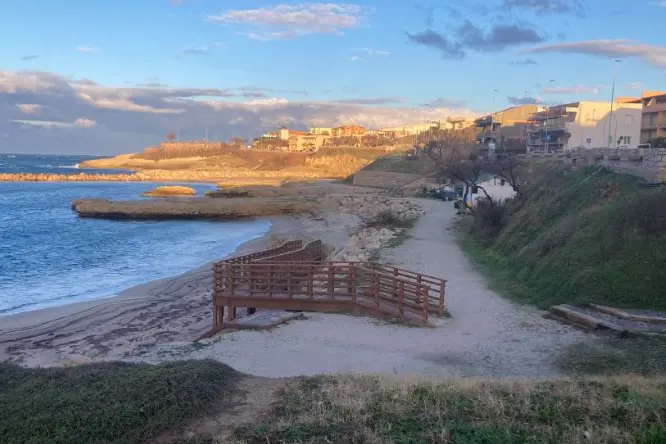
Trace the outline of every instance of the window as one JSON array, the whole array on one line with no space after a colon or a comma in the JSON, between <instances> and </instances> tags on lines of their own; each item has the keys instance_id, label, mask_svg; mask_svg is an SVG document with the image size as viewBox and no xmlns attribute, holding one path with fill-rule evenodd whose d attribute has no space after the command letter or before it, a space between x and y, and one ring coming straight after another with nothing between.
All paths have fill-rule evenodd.
<instances>
[{"instance_id":1,"label":"window","mask_svg":"<svg viewBox=\"0 0 666 444\"><path fill-rule=\"evenodd\" d=\"M625 124L629 126L632 126L634 120L632 115L625 115Z\"/></svg>"}]
</instances>

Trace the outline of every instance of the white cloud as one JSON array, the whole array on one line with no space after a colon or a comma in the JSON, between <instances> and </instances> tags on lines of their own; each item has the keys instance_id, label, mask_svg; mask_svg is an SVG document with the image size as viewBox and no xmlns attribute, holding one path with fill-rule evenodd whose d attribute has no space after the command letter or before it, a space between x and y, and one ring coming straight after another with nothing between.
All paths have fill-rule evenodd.
<instances>
[{"instance_id":1,"label":"white cloud","mask_svg":"<svg viewBox=\"0 0 666 444\"><path fill-rule=\"evenodd\" d=\"M594 87L590 86L578 85L579 86L565 87L547 87L542 89L542 92L546 94L597 94L600 87L596 86Z\"/></svg>"},{"instance_id":2,"label":"white cloud","mask_svg":"<svg viewBox=\"0 0 666 444\"><path fill-rule=\"evenodd\" d=\"M337 126L347 124L357 124L372 128L406 125L426 120L441 120L453 114L474 114L460 105L441 101L426 106L410 106L400 103L400 98L382 97L366 97L354 100L342 97L338 100L297 100L280 97L283 91L266 87L257 86L234 89L214 89L136 86L132 87L107 86L83 79L75 79L51 73L29 72L0 72L0 134L7 134L2 145L26 147L26 150L47 146L54 152L67 153L76 152L102 154L140 150L163 139L167 133L177 131L184 140L203 137L203 127L223 138L234 136L252 138L285 123L298 130L313 126ZM25 105L40 104L43 108L38 119L26 119ZM44 132L44 129L68 129L69 131ZM260 94L244 96L248 91L262 93L265 97Z\"/></svg>"},{"instance_id":3,"label":"white cloud","mask_svg":"<svg viewBox=\"0 0 666 444\"><path fill-rule=\"evenodd\" d=\"M366 47L361 48L354 49L354 51L361 52L362 52L370 56L388 56L392 54L391 52L382 50L376 50Z\"/></svg>"},{"instance_id":4,"label":"white cloud","mask_svg":"<svg viewBox=\"0 0 666 444\"><path fill-rule=\"evenodd\" d=\"M348 59L353 62L358 61L362 59L362 57L358 56L353 56Z\"/></svg>"},{"instance_id":5,"label":"white cloud","mask_svg":"<svg viewBox=\"0 0 666 444\"><path fill-rule=\"evenodd\" d=\"M42 111L43 107L42 105L36 104L19 104L15 106L24 114L26 114L33 115L38 114Z\"/></svg>"},{"instance_id":6,"label":"white cloud","mask_svg":"<svg viewBox=\"0 0 666 444\"><path fill-rule=\"evenodd\" d=\"M666 68L666 47L645 44L631 40L619 39L614 40L595 40L576 42L549 44L526 49L521 53L569 53L591 55L612 58L636 58L652 65L658 68Z\"/></svg>"},{"instance_id":7,"label":"white cloud","mask_svg":"<svg viewBox=\"0 0 666 444\"><path fill-rule=\"evenodd\" d=\"M76 49L76 51L80 52L84 52L88 53L97 52L98 50L99 49L86 45L79 45Z\"/></svg>"},{"instance_id":8,"label":"white cloud","mask_svg":"<svg viewBox=\"0 0 666 444\"><path fill-rule=\"evenodd\" d=\"M89 119L81 118L79 118L74 121L74 125L83 128L92 128L96 126L97 126L97 122L93 120Z\"/></svg>"},{"instance_id":9,"label":"white cloud","mask_svg":"<svg viewBox=\"0 0 666 444\"><path fill-rule=\"evenodd\" d=\"M256 30L242 33L250 38L261 40L268 40L290 38L310 34L336 34L341 35L346 30L360 27L370 10L358 5L337 3L302 3L298 4L281 4L251 9L235 9L229 10L219 15L208 15L205 20L216 23L245 25Z\"/></svg>"}]
</instances>

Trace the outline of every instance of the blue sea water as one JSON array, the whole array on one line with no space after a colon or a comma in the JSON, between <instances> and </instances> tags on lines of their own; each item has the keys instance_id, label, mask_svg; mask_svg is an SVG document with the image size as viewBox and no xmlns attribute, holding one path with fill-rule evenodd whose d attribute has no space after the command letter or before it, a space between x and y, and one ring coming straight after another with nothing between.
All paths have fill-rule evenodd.
<instances>
[{"instance_id":1,"label":"blue sea water","mask_svg":"<svg viewBox=\"0 0 666 444\"><path fill-rule=\"evenodd\" d=\"M17 183L0 183L0 315L8 314L110 296L125 288L152 280L182 273L231 253L242 243L265 234L270 226L269 222L258 220L239 222L186 221L113 221L79 218L70 208L72 200L84 197L98 197L112 199L141 199L140 194L156 185L148 183L65 182L59 183L21 182ZM80 156L10 156L0 154L0 172L10 168L15 172L65 172L84 159ZM187 184L201 193L214 185Z\"/></svg>"}]
</instances>

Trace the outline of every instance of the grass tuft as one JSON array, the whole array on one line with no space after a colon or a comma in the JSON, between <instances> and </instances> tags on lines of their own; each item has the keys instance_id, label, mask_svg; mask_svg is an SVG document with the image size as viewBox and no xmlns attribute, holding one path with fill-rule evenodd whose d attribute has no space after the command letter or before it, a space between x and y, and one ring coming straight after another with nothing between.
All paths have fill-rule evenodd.
<instances>
[{"instance_id":1,"label":"grass tuft","mask_svg":"<svg viewBox=\"0 0 666 444\"><path fill-rule=\"evenodd\" d=\"M338 376L334 377L301 378L287 386L283 399L271 418L261 423L237 428L234 435L237 442L253 443L288 442L447 443L610 443L663 442L666 438L666 392L664 379L625 378L569 381L533 382L487 382L461 379L442 382L399 382L378 377Z\"/></svg>"},{"instance_id":2,"label":"grass tuft","mask_svg":"<svg viewBox=\"0 0 666 444\"><path fill-rule=\"evenodd\" d=\"M3 444L48 443L139 443L182 424L187 420L204 412L235 387L238 373L229 367L216 361L183 361L157 365L117 363L104 363L63 368L28 369L9 364L0 364L0 440Z\"/></svg>"}]
</instances>

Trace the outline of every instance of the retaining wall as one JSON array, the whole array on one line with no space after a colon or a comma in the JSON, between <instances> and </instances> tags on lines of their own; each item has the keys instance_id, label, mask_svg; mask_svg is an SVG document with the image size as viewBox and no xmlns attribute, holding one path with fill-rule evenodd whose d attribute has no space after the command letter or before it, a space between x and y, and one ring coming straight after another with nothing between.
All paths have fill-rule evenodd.
<instances>
[{"instance_id":1,"label":"retaining wall","mask_svg":"<svg viewBox=\"0 0 666 444\"><path fill-rule=\"evenodd\" d=\"M359 186L369 186L382 188L399 187L404 186L420 178L421 176L414 174L374 171L359 171L354 176L353 184Z\"/></svg>"}]
</instances>

